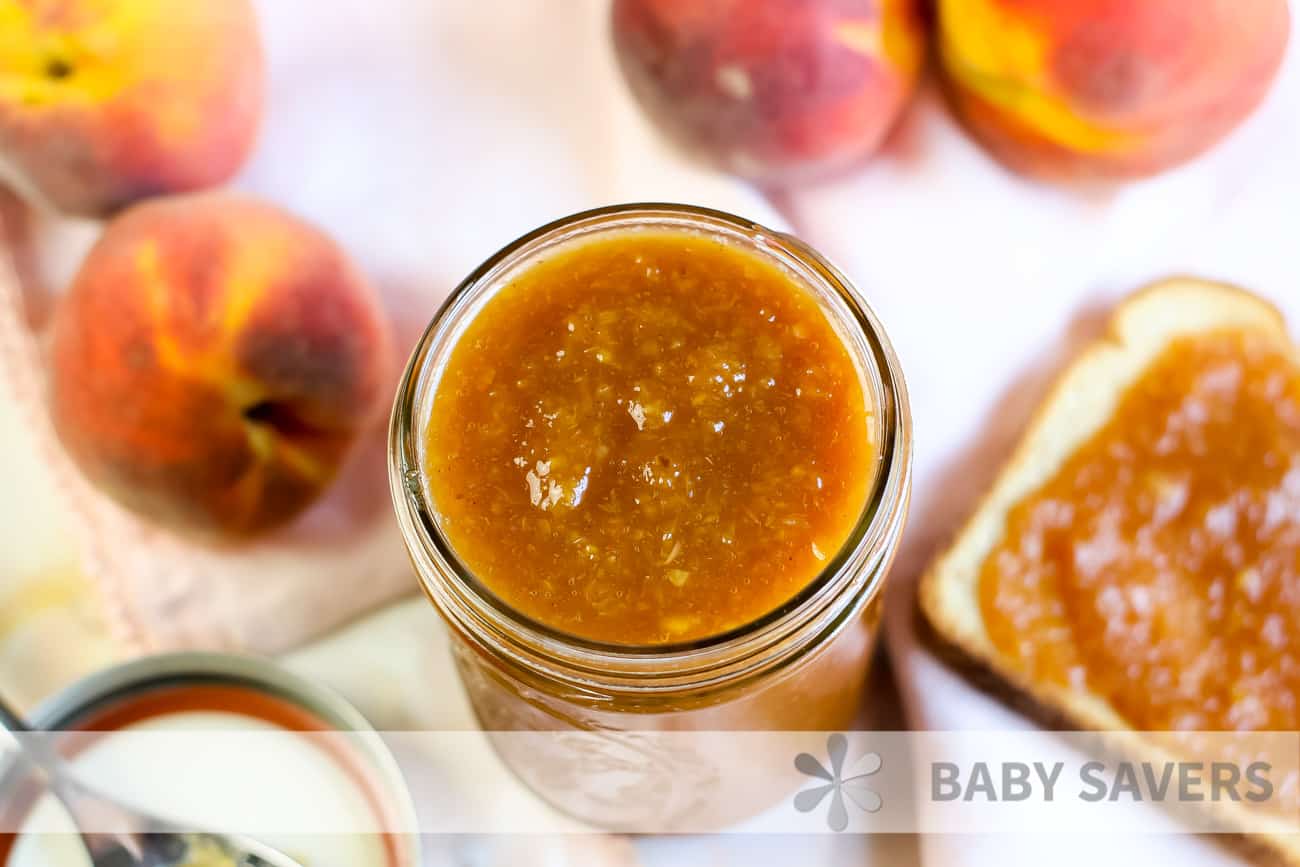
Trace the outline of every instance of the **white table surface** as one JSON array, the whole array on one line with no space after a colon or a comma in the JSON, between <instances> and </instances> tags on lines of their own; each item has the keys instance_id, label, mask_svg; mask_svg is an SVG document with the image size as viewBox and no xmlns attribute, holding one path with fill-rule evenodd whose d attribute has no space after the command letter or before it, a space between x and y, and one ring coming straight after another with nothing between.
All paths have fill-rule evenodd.
<instances>
[{"instance_id":1,"label":"white table surface","mask_svg":"<svg viewBox=\"0 0 1300 867\"><path fill-rule=\"evenodd\" d=\"M602 0L265 0L260 4L272 67L271 104L261 145L237 183L318 221L340 238L391 299L429 311L472 266L516 235L564 213L621 200L676 200L711 205L795 230L839 262L877 309L901 354L914 405L917 475L912 519L891 587L888 637L908 722L917 727L1023 729L1034 738L1031 724L975 691L918 647L911 632L910 582L986 483L1053 374L1116 299L1150 279L1183 272L1241 283L1271 298L1300 323L1300 53L1294 41L1282 79L1261 111L1217 151L1181 170L1125 187L1066 190L1029 183L1006 173L961 135L928 85L879 158L851 178L769 200L747 187L684 162L658 140L630 103L612 65ZM124 653L104 631L68 540L69 531L28 436L5 401L0 401L0 552L0 690L27 705ZM285 657L289 666L341 689L381 728L461 728L473 725L446 655L444 634L433 610L414 598ZM1212 845L1187 837L1062 841L1060 839L933 837L920 846L926 865L1108 862L1117 866L1177 855L1201 863L1235 863ZM912 839L821 838L657 841L640 846L646 864L907 864L918 856ZM540 845L530 852L538 863L564 864L563 853ZM878 688L874 702L889 704L893 693Z\"/></svg>"}]
</instances>

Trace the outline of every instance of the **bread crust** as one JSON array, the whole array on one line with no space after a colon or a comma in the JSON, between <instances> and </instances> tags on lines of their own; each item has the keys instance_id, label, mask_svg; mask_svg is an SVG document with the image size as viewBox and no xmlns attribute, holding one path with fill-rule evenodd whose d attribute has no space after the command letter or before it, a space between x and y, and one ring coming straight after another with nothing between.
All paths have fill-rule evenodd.
<instances>
[{"instance_id":1,"label":"bread crust","mask_svg":"<svg viewBox=\"0 0 1300 867\"><path fill-rule=\"evenodd\" d=\"M1122 395L1173 338L1227 329L1253 331L1274 337L1288 347L1299 365L1300 357L1287 334L1284 318L1274 306L1239 287L1184 277L1156 282L1137 291L1112 311L1106 334L1084 350L1062 373L1032 417L1010 458L946 550L934 559L921 577L918 591L920 636L940 657L972 678L977 686L1058 731L1091 729L1109 731L1121 753L1153 755L1152 739L1131 727L1102 697L1032 679L1008 663L994 647L983 624L978 598L978 580L983 561L1003 534L1007 511L1054 476L1065 461L1110 419ZM1257 863L1300 866L1300 835L1279 832L1212 836ZM1230 827L1245 828L1246 809L1228 802L1212 806L1211 812ZM1178 759L1157 746L1153 752Z\"/></svg>"}]
</instances>

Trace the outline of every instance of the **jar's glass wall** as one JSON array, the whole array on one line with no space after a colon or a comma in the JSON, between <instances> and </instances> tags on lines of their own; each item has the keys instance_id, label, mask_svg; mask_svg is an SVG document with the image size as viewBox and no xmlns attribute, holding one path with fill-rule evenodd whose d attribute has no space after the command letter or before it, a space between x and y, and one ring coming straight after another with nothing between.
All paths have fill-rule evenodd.
<instances>
[{"instance_id":1,"label":"jar's glass wall","mask_svg":"<svg viewBox=\"0 0 1300 867\"><path fill-rule=\"evenodd\" d=\"M629 757L601 757L589 740L556 738L554 733L647 730L672 731L792 731L849 729L862 709L862 691L877 631L881 586L901 534L909 493L911 440L906 393L895 356L875 317L838 272L800 242L729 215L685 206L649 205L611 208L579 215L544 228L506 248L467 279L439 313L411 361L398 396L391 433L390 472L402 532L425 591L451 627L457 667L484 730L547 733L533 749L517 738L498 739L503 758L535 790L569 813L601 825L631 829L673 828L680 812L697 828L702 813L724 822L747 815L780 795L755 782L766 777L754 763L738 781L720 772L726 756L643 754L628 797L615 801L587 783L583 768L613 761L627 768ZM864 389L875 412L881 459L871 498L848 544L808 589L784 608L733 633L687 647L610 648L553 632L504 607L462 566L441 532L421 474L422 422L431 410L440 366L466 324L510 277L551 250L596 232L626 232L648 227L703 232L768 256L809 288L861 367ZM659 794L650 800L630 795L639 786Z\"/></svg>"}]
</instances>

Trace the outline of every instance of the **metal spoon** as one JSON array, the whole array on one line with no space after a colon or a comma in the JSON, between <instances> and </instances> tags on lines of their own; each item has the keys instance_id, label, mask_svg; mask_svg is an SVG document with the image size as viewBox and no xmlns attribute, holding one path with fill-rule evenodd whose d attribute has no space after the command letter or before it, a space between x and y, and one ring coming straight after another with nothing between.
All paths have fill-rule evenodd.
<instances>
[{"instance_id":1,"label":"metal spoon","mask_svg":"<svg viewBox=\"0 0 1300 867\"><path fill-rule=\"evenodd\" d=\"M48 790L59 800L70 815L91 857L94 867L184 867L191 864L220 865L234 867L304 867L300 863L274 849L240 835L187 831L176 824L127 806L86 786L75 778L60 755L48 746L45 740L0 698L0 725L18 740L21 757L42 771L47 780Z\"/></svg>"}]
</instances>

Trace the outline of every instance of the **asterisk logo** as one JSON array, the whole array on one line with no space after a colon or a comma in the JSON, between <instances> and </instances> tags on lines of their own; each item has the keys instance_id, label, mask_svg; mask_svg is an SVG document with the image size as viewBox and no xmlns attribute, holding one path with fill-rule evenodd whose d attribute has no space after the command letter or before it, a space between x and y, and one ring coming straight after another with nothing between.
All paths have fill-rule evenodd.
<instances>
[{"instance_id":1,"label":"asterisk logo","mask_svg":"<svg viewBox=\"0 0 1300 867\"><path fill-rule=\"evenodd\" d=\"M858 809L873 814L882 808L881 796L863 781L878 772L883 764L879 753L869 752L862 757L857 765L866 769L846 779L843 775L848 742L843 734L837 733L828 736L826 747L830 765L829 770L811 754L805 752L797 755L794 761L795 768L806 776L825 781L824 784L798 792L793 800L797 811L807 813L816 809L827 796L831 796L827 817L828 828L837 832L845 830L848 825L848 815L845 803L846 796Z\"/></svg>"}]
</instances>

